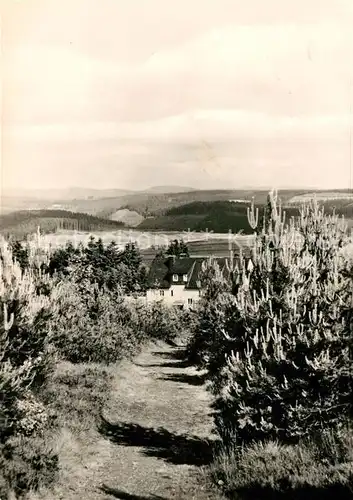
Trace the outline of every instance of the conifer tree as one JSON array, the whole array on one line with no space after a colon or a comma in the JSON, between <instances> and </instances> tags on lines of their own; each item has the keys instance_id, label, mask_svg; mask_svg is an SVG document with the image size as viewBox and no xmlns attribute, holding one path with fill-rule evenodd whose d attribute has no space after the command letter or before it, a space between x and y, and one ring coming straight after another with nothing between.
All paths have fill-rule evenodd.
<instances>
[{"instance_id":1,"label":"conifer tree","mask_svg":"<svg viewBox=\"0 0 353 500\"><path fill-rule=\"evenodd\" d=\"M209 366L212 390L215 396L216 423L218 430L226 441L235 437L241 441L257 439L278 438L284 440L295 440L326 427L336 427L346 423L351 407L351 377L352 369L351 346L352 342L350 316L352 289L352 274L341 250L348 241L348 234L344 221L335 215L326 215L315 201L302 207L299 217L288 222L275 194L271 192L262 229L257 231L257 217L252 209L249 214L249 221L256 233L250 262L242 259L229 269L233 284L226 306L218 304L224 310L217 313L226 318L223 327L223 342L217 334L217 343L213 344L213 332L219 328L215 322L207 327L203 333L208 339L208 352L218 352L217 365Z\"/></svg>"}]
</instances>

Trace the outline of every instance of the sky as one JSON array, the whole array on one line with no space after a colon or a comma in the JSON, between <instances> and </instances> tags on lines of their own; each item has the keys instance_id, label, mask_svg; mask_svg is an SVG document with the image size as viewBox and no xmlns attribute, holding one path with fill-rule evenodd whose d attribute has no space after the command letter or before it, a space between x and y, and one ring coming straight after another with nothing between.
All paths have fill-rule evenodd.
<instances>
[{"instance_id":1,"label":"sky","mask_svg":"<svg viewBox=\"0 0 353 500\"><path fill-rule=\"evenodd\" d=\"M353 0L114 0L3 0L2 31L2 145L1 179L3 188L64 188L73 186L101 188L141 189L155 185L181 185L207 189L289 187L352 188L350 133L352 128L353 86Z\"/></svg>"}]
</instances>

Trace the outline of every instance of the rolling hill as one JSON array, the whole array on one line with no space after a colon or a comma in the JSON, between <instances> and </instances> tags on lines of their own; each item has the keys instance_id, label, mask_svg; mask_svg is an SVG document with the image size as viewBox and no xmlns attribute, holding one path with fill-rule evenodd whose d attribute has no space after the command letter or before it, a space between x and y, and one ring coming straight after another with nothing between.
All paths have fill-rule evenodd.
<instances>
[{"instance_id":1,"label":"rolling hill","mask_svg":"<svg viewBox=\"0 0 353 500\"><path fill-rule=\"evenodd\" d=\"M133 195L123 197L119 200L125 204L120 208L126 208L137 212L143 215L154 216L159 216L166 215L170 209L195 202L205 202L226 201L235 200L235 202L240 200L244 203L254 200L257 205L262 205L266 203L268 194L268 190L227 190L203 190L188 192L166 194L153 196L144 195L144 197L140 197ZM286 204L295 197L306 196L313 196L315 190L295 190L290 189L286 190L280 190L278 193L283 203ZM296 204L294 199L294 205Z\"/></svg>"},{"instance_id":2,"label":"rolling hill","mask_svg":"<svg viewBox=\"0 0 353 500\"><path fill-rule=\"evenodd\" d=\"M179 186L153 186L145 190L137 191L122 189L93 189L76 187L65 189L3 189L1 193L1 213L4 214L13 211L32 209L38 210L43 209L59 209L96 215L100 212L107 212L109 216L128 202L138 200L146 200L150 196L163 195L167 193L186 192L192 192L194 188Z\"/></svg>"},{"instance_id":3,"label":"rolling hill","mask_svg":"<svg viewBox=\"0 0 353 500\"><path fill-rule=\"evenodd\" d=\"M219 233L226 233L230 232L235 233L241 231L245 234L252 234L253 230L249 224L247 214L248 203L241 203L226 201L209 201L207 202L195 202L169 209L164 215L145 219L138 227L138 229L149 230L197 231L211 231ZM294 215L298 215L298 209L294 207L287 210L288 216ZM263 212L263 204L254 205L259 209L260 216Z\"/></svg>"},{"instance_id":4,"label":"rolling hill","mask_svg":"<svg viewBox=\"0 0 353 500\"><path fill-rule=\"evenodd\" d=\"M0 216L0 234L7 236L22 238L37 231L38 225L43 233L52 233L60 230L99 231L116 230L124 227L122 222L115 221L98 218L84 213L76 213L60 210L31 210L27 211L20 211Z\"/></svg>"},{"instance_id":5,"label":"rolling hill","mask_svg":"<svg viewBox=\"0 0 353 500\"><path fill-rule=\"evenodd\" d=\"M173 193L190 192L197 191L197 189L195 188L190 187L172 186L154 186L149 188L142 191L143 192L148 194L149 193L158 194Z\"/></svg>"},{"instance_id":6,"label":"rolling hill","mask_svg":"<svg viewBox=\"0 0 353 500\"><path fill-rule=\"evenodd\" d=\"M61 201L68 200L68 201L76 199L93 199L123 196L134 192L133 190L119 189L111 188L113 189L97 189L93 188L71 187L72 188L56 189L16 189L4 190L3 193L6 197L15 197L27 199L44 200L54 201L57 200Z\"/></svg>"},{"instance_id":7,"label":"rolling hill","mask_svg":"<svg viewBox=\"0 0 353 500\"><path fill-rule=\"evenodd\" d=\"M227 201L231 199L238 199L238 198L250 200L254 197L260 203L265 202L268 192L254 191L224 190L202 190L189 192L167 194L156 196L150 196L143 199L139 199L135 197L125 197L126 201L124 208L137 211L143 215L154 216L159 216L166 215L170 209L191 203L196 202Z\"/></svg>"},{"instance_id":8,"label":"rolling hill","mask_svg":"<svg viewBox=\"0 0 353 500\"><path fill-rule=\"evenodd\" d=\"M30 209L38 211L43 210L60 210L80 214L88 214L99 218L123 223L127 226L150 230L168 229L183 230L188 227L202 229L215 227L219 228L233 225L235 205L245 206L253 199L258 206L263 206L267 198L268 190L190 190L177 186L157 186L144 191L128 192L121 190L88 190L75 188L65 194L77 195L81 192L82 198L60 200L32 198L26 198L16 199L3 196L1 200L2 214ZM334 206L348 218L353 218L353 202L352 193L345 190L289 190L279 190L279 195L285 205L290 205L294 207L309 199L315 194L319 200L329 210ZM230 211L224 209L219 216L212 211L205 213L199 213L200 206L194 203L223 202L228 202L233 199L235 203ZM247 221L242 212L237 215L237 222L234 226L238 227L242 218L246 227ZM192 206L181 212L173 212L173 208L184 207L188 205ZM181 191L165 193L161 191L174 189ZM108 196L104 195L116 193L120 195ZM215 222L218 216L219 222ZM208 205L207 211L211 210Z\"/></svg>"},{"instance_id":9,"label":"rolling hill","mask_svg":"<svg viewBox=\"0 0 353 500\"><path fill-rule=\"evenodd\" d=\"M249 202L235 202L218 200L216 201L198 201L174 207L167 210L161 215L147 218L138 225L138 229L154 231L205 231L211 231L220 233L235 232L242 230L244 234L251 234L253 231L248 223L247 210L249 206ZM353 200L348 198L338 196L330 201L326 198L319 199L320 205L324 207L326 213L331 214L335 208L336 213L345 217L350 228L353 224ZM282 197L282 205L286 212L287 221L293 216L298 216L301 203L287 203L291 198ZM264 203L256 203L254 207L259 209L260 218L264 208Z\"/></svg>"}]
</instances>

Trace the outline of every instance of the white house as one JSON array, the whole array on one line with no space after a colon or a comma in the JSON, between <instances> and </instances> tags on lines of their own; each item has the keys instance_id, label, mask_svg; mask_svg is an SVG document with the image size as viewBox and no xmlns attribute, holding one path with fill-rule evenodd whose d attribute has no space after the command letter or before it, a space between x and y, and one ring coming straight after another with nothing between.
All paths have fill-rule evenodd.
<instances>
[{"instance_id":1,"label":"white house","mask_svg":"<svg viewBox=\"0 0 353 500\"><path fill-rule=\"evenodd\" d=\"M147 301L162 301L167 304L178 306L182 308L191 308L196 304L200 297L201 291L201 284L199 279L203 258L197 258L169 256L170 257L157 256L152 263L149 274L149 287L147 290Z\"/></svg>"},{"instance_id":2,"label":"white house","mask_svg":"<svg viewBox=\"0 0 353 500\"><path fill-rule=\"evenodd\" d=\"M161 256L157 256L152 263L149 274L149 285L146 295L147 302L158 301L162 301L167 304L176 306L187 309L193 307L199 301L201 294L201 290L200 273L202 269L202 264L206 259L202 257L181 257L171 256L167 257ZM219 264L224 268L226 259L216 259Z\"/></svg>"}]
</instances>

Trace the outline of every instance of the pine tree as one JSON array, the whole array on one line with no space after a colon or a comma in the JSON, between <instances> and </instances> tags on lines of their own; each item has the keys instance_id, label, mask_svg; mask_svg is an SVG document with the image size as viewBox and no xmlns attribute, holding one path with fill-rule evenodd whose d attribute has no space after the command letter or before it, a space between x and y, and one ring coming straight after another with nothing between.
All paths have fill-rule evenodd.
<instances>
[{"instance_id":1,"label":"pine tree","mask_svg":"<svg viewBox=\"0 0 353 500\"><path fill-rule=\"evenodd\" d=\"M234 436L241 441L274 438L285 440L295 440L326 427L336 427L344 424L350 414L352 360L351 355L352 342L350 316L352 285L352 274L341 251L348 240L347 229L343 221L335 215L327 216L315 201L303 207L299 217L286 224L285 215L278 203L275 193L271 193L262 230L257 231L250 263L242 258L230 271L233 281L226 305L217 303L218 315L227 318L223 322L223 341L217 333L219 326L215 320L204 331L208 352L218 353L217 362L208 366L212 390L215 396L216 423L218 430L225 440L231 440ZM249 222L256 228L256 213L250 211ZM212 297L205 307L212 308Z\"/></svg>"},{"instance_id":2,"label":"pine tree","mask_svg":"<svg viewBox=\"0 0 353 500\"><path fill-rule=\"evenodd\" d=\"M170 243L166 251L166 255L171 256L173 255L179 257L183 255L187 257L189 256L189 251L187 245L183 240L178 240L176 239L171 242Z\"/></svg>"}]
</instances>

